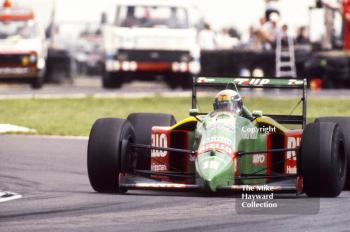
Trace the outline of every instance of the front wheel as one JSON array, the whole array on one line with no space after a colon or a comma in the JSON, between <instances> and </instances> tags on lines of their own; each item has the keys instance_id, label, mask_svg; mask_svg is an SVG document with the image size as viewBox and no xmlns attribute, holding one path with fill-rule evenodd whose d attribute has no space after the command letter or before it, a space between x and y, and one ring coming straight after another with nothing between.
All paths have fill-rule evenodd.
<instances>
[{"instance_id":1,"label":"front wheel","mask_svg":"<svg viewBox=\"0 0 350 232\"><path fill-rule=\"evenodd\" d=\"M341 128L343 132L345 141L345 145L348 163L347 164L347 174L345 188L343 189L348 190L350 190L350 117L322 117L324 118L319 118L315 121L318 122L330 122L337 123Z\"/></svg>"},{"instance_id":2,"label":"front wheel","mask_svg":"<svg viewBox=\"0 0 350 232\"><path fill-rule=\"evenodd\" d=\"M344 136L340 127L335 123L327 122L318 122L307 125L303 133L301 144L300 163L301 172L304 182L304 190L307 195L311 197L337 197L343 189L345 184L347 159L346 153Z\"/></svg>"},{"instance_id":3,"label":"front wheel","mask_svg":"<svg viewBox=\"0 0 350 232\"><path fill-rule=\"evenodd\" d=\"M96 121L91 130L88 143L87 162L89 180L92 187L95 191L103 193L125 193L127 190L119 186L119 174L124 170L126 170L125 163L129 154L127 154L127 150L123 149L125 143L134 142L135 138L134 130L131 124L127 120L119 119L112 119L109 118L105 119L100 119Z\"/></svg>"}]
</instances>

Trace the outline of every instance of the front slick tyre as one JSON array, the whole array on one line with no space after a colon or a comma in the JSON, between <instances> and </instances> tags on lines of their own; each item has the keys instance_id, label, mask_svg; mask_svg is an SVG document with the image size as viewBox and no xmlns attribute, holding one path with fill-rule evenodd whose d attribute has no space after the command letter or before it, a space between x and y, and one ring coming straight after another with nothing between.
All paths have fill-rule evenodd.
<instances>
[{"instance_id":1,"label":"front slick tyre","mask_svg":"<svg viewBox=\"0 0 350 232\"><path fill-rule=\"evenodd\" d=\"M341 192L345 184L347 159L346 155L344 137L340 127L334 123L328 122L326 123L314 123L307 125L303 133L300 158L301 172L304 182L304 192L311 197L337 197Z\"/></svg>"},{"instance_id":2,"label":"front slick tyre","mask_svg":"<svg viewBox=\"0 0 350 232\"><path fill-rule=\"evenodd\" d=\"M122 169L126 169L122 165L122 157L128 154L121 154L127 152L122 148L122 144L126 141L133 142L135 136L133 127L127 120L119 119L100 119L96 121L91 130L89 138L87 158L88 174L91 186L96 191L102 193L124 193L128 190L119 186L119 175Z\"/></svg>"},{"instance_id":3,"label":"front slick tyre","mask_svg":"<svg viewBox=\"0 0 350 232\"><path fill-rule=\"evenodd\" d=\"M322 117L324 118L319 118L315 121L318 122L330 122L337 123L341 128L343 132L345 140L345 145L347 156L347 174L345 186L344 190L350 190L350 117Z\"/></svg>"}]
</instances>

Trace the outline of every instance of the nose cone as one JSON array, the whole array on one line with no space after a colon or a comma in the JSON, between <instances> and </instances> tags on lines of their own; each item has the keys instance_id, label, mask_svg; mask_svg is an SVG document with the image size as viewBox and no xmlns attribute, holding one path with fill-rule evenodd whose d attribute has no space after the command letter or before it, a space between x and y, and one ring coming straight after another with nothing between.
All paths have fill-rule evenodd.
<instances>
[{"instance_id":1,"label":"nose cone","mask_svg":"<svg viewBox=\"0 0 350 232\"><path fill-rule=\"evenodd\" d=\"M209 153L204 153L199 156L196 161L196 169L197 173L202 179L205 184L211 191L215 192L218 186L224 186L233 184L233 163L230 157L226 155L219 152L207 152Z\"/></svg>"}]
</instances>

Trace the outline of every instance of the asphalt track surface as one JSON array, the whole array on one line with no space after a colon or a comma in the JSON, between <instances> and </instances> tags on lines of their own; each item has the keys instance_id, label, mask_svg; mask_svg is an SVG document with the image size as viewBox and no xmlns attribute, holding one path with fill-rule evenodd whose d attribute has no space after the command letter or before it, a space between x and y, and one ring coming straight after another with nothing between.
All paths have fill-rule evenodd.
<instances>
[{"instance_id":1,"label":"asphalt track surface","mask_svg":"<svg viewBox=\"0 0 350 232\"><path fill-rule=\"evenodd\" d=\"M191 97L191 91L178 88L174 90L169 89L165 83L161 81L155 82L140 82L138 81L125 84L121 89L103 89L101 86L101 80L97 77L80 77L74 79L73 83L66 83L59 85L49 84L38 90L34 90L29 87L29 85L0 85L0 99L23 98L62 98L66 97L73 98L96 97L104 98L115 97L133 97L137 98L141 97L164 96L174 97L178 96L187 97ZM245 96L290 97L300 96L300 91L290 90L266 90L262 91L258 89L254 90L243 89L241 93ZM339 89L335 90L308 91L310 96L342 97L350 97L350 90L344 89Z\"/></svg>"},{"instance_id":2,"label":"asphalt track surface","mask_svg":"<svg viewBox=\"0 0 350 232\"><path fill-rule=\"evenodd\" d=\"M235 208L236 198L230 195L212 196L207 196L197 193L154 192L144 191L130 191L125 195L111 195L94 193L89 184L86 167L86 157L87 139L50 138L33 136L0 136L0 191L13 191L24 196L20 199L0 203L0 231L83 231L173 231L302 231L350 231L350 192L343 192L339 198L321 200L321 209L317 214L309 215L293 214L287 215L283 214L247 215L238 214ZM294 200L302 204L306 204L311 200L302 196Z\"/></svg>"}]
</instances>

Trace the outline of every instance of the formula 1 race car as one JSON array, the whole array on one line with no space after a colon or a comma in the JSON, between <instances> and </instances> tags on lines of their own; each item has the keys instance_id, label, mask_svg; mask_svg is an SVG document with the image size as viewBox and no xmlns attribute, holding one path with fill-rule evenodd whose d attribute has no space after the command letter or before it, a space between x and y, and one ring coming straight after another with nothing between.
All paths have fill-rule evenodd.
<instances>
[{"instance_id":1,"label":"formula 1 race car","mask_svg":"<svg viewBox=\"0 0 350 232\"><path fill-rule=\"evenodd\" d=\"M126 119L114 119L110 118L97 120L93 126L89 137L87 158L90 183L94 190L103 193L124 193L129 189L158 190L201 190L207 192L227 191L242 192L247 187L269 186L269 191L283 193L304 193L312 197L337 197L343 189L350 187L349 165L347 161L349 157L350 118L320 118L306 125L307 93L307 81L294 79L209 78L194 78L191 117L177 123L172 115L164 114L132 114ZM300 102L302 106L302 115L263 115L261 111L250 112L243 104L238 92L238 88L278 88L303 90ZM200 113L197 109L197 92L199 88L231 86L236 89L222 91L215 98L214 111L207 113ZM300 129L287 129L284 125L299 125ZM223 109L222 107L230 106L229 102L235 102L237 107Z\"/></svg>"}]
</instances>

